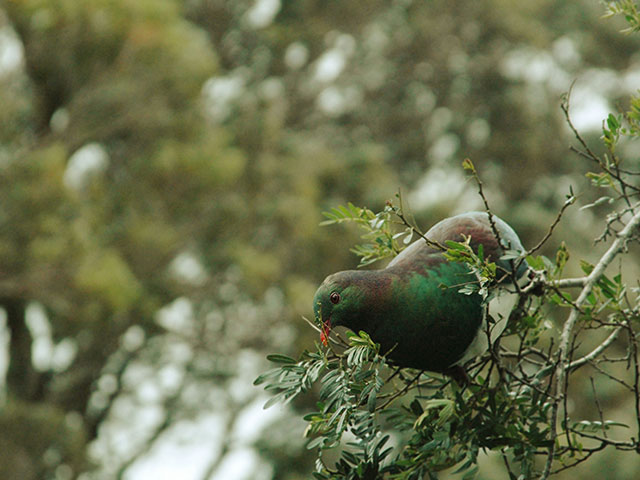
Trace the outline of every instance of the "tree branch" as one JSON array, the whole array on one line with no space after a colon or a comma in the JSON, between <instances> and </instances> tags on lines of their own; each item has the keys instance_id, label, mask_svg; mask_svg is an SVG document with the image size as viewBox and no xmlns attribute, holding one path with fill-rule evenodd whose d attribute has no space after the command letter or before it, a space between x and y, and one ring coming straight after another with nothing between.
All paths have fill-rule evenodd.
<instances>
[{"instance_id":1,"label":"tree branch","mask_svg":"<svg viewBox=\"0 0 640 480\"><path fill-rule=\"evenodd\" d=\"M595 284L601 277L608 266L624 248L628 239L633 235L640 224L640 212L637 212L629 221L587 277L583 288L574 304L561 332L559 348L559 361L556 371L556 396L552 406L551 421L552 442L549 448L547 460L539 480L546 480L550 474L556 446L556 428L558 411L560 403L565 394L565 379L570 369L569 356L569 346L573 329L580 315L580 308L590 295Z\"/></svg>"},{"instance_id":2,"label":"tree branch","mask_svg":"<svg viewBox=\"0 0 640 480\"><path fill-rule=\"evenodd\" d=\"M619 334L622 330L622 327L617 327L602 343L595 348L589 353L578 359L570 363L567 367L568 370L571 371L575 370L587 363L592 361L598 356L617 338Z\"/></svg>"},{"instance_id":3,"label":"tree branch","mask_svg":"<svg viewBox=\"0 0 640 480\"><path fill-rule=\"evenodd\" d=\"M560 288L584 287L584 286L588 278L585 277L581 277L577 278L569 278L557 280L552 280L547 283L553 287Z\"/></svg>"}]
</instances>

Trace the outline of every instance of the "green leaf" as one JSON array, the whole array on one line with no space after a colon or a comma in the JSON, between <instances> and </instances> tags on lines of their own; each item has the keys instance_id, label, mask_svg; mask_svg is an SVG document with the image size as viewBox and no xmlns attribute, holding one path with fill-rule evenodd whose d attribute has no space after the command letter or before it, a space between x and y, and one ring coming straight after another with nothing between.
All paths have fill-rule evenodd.
<instances>
[{"instance_id":1,"label":"green leaf","mask_svg":"<svg viewBox=\"0 0 640 480\"><path fill-rule=\"evenodd\" d=\"M377 394L376 390L371 390L371 391L368 396L367 403L367 410L372 413L375 411L376 404L377 398Z\"/></svg>"},{"instance_id":2,"label":"green leaf","mask_svg":"<svg viewBox=\"0 0 640 480\"><path fill-rule=\"evenodd\" d=\"M580 260L580 266L584 273L588 275L593 271L594 267L595 266L583 260Z\"/></svg>"},{"instance_id":3,"label":"green leaf","mask_svg":"<svg viewBox=\"0 0 640 480\"><path fill-rule=\"evenodd\" d=\"M562 241L556 253L556 258L555 267L553 270L555 275L561 275L570 257L570 254L568 250L564 241Z\"/></svg>"},{"instance_id":4,"label":"green leaf","mask_svg":"<svg viewBox=\"0 0 640 480\"><path fill-rule=\"evenodd\" d=\"M325 440L325 437L321 436L320 436L313 439L307 444L306 448L309 450L316 449L314 448L320 447L324 444Z\"/></svg>"},{"instance_id":5,"label":"green leaf","mask_svg":"<svg viewBox=\"0 0 640 480\"><path fill-rule=\"evenodd\" d=\"M269 361L276 363L287 364L295 364L296 360L288 356L281 354L271 354L266 357Z\"/></svg>"},{"instance_id":6,"label":"green leaf","mask_svg":"<svg viewBox=\"0 0 640 480\"><path fill-rule=\"evenodd\" d=\"M264 404L263 409L266 409L265 410L269 408L277 403L279 403L285 400L285 397L283 393L279 393L281 394L275 395L272 397Z\"/></svg>"},{"instance_id":7,"label":"green leaf","mask_svg":"<svg viewBox=\"0 0 640 480\"><path fill-rule=\"evenodd\" d=\"M478 466L476 465L477 466L473 466L469 471L464 474L461 480L469 480L475 478L475 477L477 474L478 470Z\"/></svg>"},{"instance_id":8,"label":"green leaf","mask_svg":"<svg viewBox=\"0 0 640 480\"><path fill-rule=\"evenodd\" d=\"M529 266L535 270L544 270L547 266L545 263L544 258L541 256L532 256L530 255L526 257L526 260L529 265Z\"/></svg>"},{"instance_id":9,"label":"green leaf","mask_svg":"<svg viewBox=\"0 0 640 480\"><path fill-rule=\"evenodd\" d=\"M465 158L462 163L462 166L464 170L469 171L473 173L476 173L476 170L473 163L469 158Z\"/></svg>"}]
</instances>

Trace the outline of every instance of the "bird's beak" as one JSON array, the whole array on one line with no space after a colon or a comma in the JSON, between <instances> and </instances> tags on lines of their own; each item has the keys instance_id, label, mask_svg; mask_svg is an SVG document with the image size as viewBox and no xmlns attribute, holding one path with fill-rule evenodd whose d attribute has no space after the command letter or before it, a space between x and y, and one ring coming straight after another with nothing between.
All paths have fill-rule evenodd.
<instances>
[{"instance_id":1,"label":"bird's beak","mask_svg":"<svg viewBox=\"0 0 640 480\"><path fill-rule=\"evenodd\" d=\"M320 339L323 345L326 347L328 346L328 341L331 328L331 314L325 320L322 310L322 306L319 301L315 306L314 311L316 323L320 325Z\"/></svg>"},{"instance_id":2,"label":"bird's beak","mask_svg":"<svg viewBox=\"0 0 640 480\"><path fill-rule=\"evenodd\" d=\"M320 338L322 343L326 348L328 345L328 341L331 328L330 316L327 320L322 323L321 329L321 333Z\"/></svg>"}]
</instances>

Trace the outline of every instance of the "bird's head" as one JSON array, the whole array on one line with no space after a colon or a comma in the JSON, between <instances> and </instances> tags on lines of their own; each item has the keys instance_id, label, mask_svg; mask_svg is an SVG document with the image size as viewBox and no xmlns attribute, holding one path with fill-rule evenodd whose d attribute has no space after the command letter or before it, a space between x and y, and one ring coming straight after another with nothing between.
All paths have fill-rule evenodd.
<instances>
[{"instance_id":1,"label":"bird's head","mask_svg":"<svg viewBox=\"0 0 640 480\"><path fill-rule=\"evenodd\" d=\"M331 328L342 325L353 329L359 318L359 312L363 299L363 292L361 287L353 282L353 277L361 272L345 271L331 275L325 279L316 292L313 305L315 320L321 329L321 341L326 347Z\"/></svg>"}]
</instances>

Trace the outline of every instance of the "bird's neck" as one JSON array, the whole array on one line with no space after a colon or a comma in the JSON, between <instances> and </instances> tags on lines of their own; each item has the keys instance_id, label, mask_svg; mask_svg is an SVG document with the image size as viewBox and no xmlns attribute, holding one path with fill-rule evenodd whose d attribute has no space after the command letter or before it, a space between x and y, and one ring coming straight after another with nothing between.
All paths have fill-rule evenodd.
<instances>
[{"instance_id":1,"label":"bird's neck","mask_svg":"<svg viewBox=\"0 0 640 480\"><path fill-rule=\"evenodd\" d=\"M369 331L372 325L387 315L392 299L392 291L395 275L385 270L354 270L345 272L348 276L349 297L354 304L346 326L356 332L363 330Z\"/></svg>"}]
</instances>

